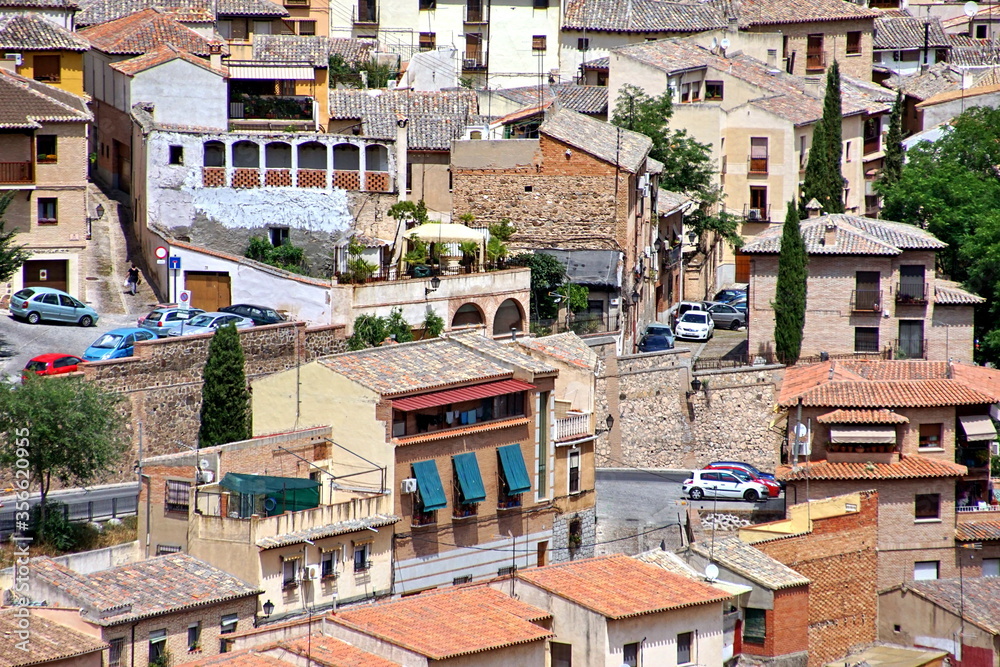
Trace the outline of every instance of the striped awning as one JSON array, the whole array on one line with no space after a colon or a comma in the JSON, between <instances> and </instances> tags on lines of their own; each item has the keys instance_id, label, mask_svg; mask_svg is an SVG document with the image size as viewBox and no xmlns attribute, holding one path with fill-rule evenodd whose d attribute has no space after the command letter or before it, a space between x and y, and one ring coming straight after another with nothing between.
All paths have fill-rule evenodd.
<instances>
[{"instance_id":1,"label":"striped awning","mask_svg":"<svg viewBox=\"0 0 1000 667\"><path fill-rule=\"evenodd\" d=\"M395 410L409 411L438 406L445 405L512 393L533 390L534 386L528 383L516 380L500 381L465 387L398 399L393 399L392 406Z\"/></svg>"},{"instance_id":2,"label":"striped awning","mask_svg":"<svg viewBox=\"0 0 1000 667\"><path fill-rule=\"evenodd\" d=\"M964 432L968 441L993 441L997 439L997 432L990 416L986 415L974 415L970 416L960 416L959 419Z\"/></svg>"},{"instance_id":3,"label":"striped awning","mask_svg":"<svg viewBox=\"0 0 1000 667\"><path fill-rule=\"evenodd\" d=\"M896 444L896 428L891 425L881 425L867 424L865 425L836 425L830 427L830 442L840 444Z\"/></svg>"},{"instance_id":4,"label":"striped awning","mask_svg":"<svg viewBox=\"0 0 1000 667\"><path fill-rule=\"evenodd\" d=\"M314 68L310 65L302 63L288 64L271 64L263 62L243 62L237 63L229 62L227 66L230 80L238 79L243 80L302 80L311 81L315 79Z\"/></svg>"}]
</instances>

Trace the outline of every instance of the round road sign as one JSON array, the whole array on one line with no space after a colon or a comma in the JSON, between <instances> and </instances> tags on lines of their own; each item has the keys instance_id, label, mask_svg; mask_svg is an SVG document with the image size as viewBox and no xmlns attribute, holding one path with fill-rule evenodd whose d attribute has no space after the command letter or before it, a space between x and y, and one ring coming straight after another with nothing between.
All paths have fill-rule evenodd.
<instances>
[{"instance_id":1,"label":"round road sign","mask_svg":"<svg viewBox=\"0 0 1000 667\"><path fill-rule=\"evenodd\" d=\"M155 249L155 255L157 259L165 259L168 254L167 248L163 246L160 246Z\"/></svg>"}]
</instances>

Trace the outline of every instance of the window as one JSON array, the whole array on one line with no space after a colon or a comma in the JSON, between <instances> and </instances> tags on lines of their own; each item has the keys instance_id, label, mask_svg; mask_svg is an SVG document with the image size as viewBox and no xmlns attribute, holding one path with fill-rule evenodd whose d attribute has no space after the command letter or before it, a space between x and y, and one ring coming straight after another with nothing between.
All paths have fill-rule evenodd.
<instances>
[{"instance_id":1,"label":"window","mask_svg":"<svg viewBox=\"0 0 1000 667\"><path fill-rule=\"evenodd\" d=\"M524 192L527 193L532 193L533 191L533 186L531 185L525 185L524 188Z\"/></svg>"},{"instance_id":2,"label":"window","mask_svg":"<svg viewBox=\"0 0 1000 667\"><path fill-rule=\"evenodd\" d=\"M289 239L290 233L288 227L273 227L269 229L269 231L271 244L276 247L283 245L291 239Z\"/></svg>"},{"instance_id":3,"label":"window","mask_svg":"<svg viewBox=\"0 0 1000 667\"><path fill-rule=\"evenodd\" d=\"M877 116L865 118L863 132L863 142L865 156L866 155L879 151L881 147L881 119Z\"/></svg>"},{"instance_id":4,"label":"window","mask_svg":"<svg viewBox=\"0 0 1000 667\"><path fill-rule=\"evenodd\" d=\"M156 548L156 555L159 556L167 554L175 553L179 553L183 550L180 546L172 545L168 545L158 544Z\"/></svg>"},{"instance_id":5,"label":"window","mask_svg":"<svg viewBox=\"0 0 1000 667\"><path fill-rule=\"evenodd\" d=\"M148 662L153 663L159 661L163 656L166 650L166 643L167 633L166 629L160 629L149 632L148 658Z\"/></svg>"},{"instance_id":6,"label":"window","mask_svg":"<svg viewBox=\"0 0 1000 667\"><path fill-rule=\"evenodd\" d=\"M924 322L921 320L899 320L899 336L896 359L921 359L925 356L923 351L924 345L923 330Z\"/></svg>"},{"instance_id":7,"label":"window","mask_svg":"<svg viewBox=\"0 0 1000 667\"><path fill-rule=\"evenodd\" d=\"M800 170L805 169L807 158L806 135L799 135L799 166Z\"/></svg>"},{"instance_id":8,"label":"window","mask_svg":"<svg viewBox=\"0 0 1000 667\"><path fill-rule=\"evenodd\" d=\"M919 521L922 520L936 520L940 518L940 494L917 494L915 497L915 519Z\"/></svg>"},{"instance_id":9,"label":"window","mask_svg":"<svg viewBox=\"0 0 1000 667\"><path fill-rule=\"evenodd\" d=\"M193 651L200 648L200 630L201 632L200 622L189 624L187 632L187 637L188 651Z\"/></svg>"},{"instance_id":10,"label":"window","mask_svg":"<svg viewBox=\"0 0 1000 667\"><path fill-rule=\"evenodd\" d=\"M180 512L187 513L189 509L190 495L190 483L185 481L167 480L165 487L165 510L169 512Z\"/></svg>"},{"instance_id":11,"label":"window","mask_svg":"<svg viewBox=\"0 0 1000 667\"><path fill-rule=\"evenodd\" d=\"M807 36L807 50L806 71L821 71L825 69L824 39L824 34L812 34Z\"/></svg>"},{"instance_id":12,"label":"window","mask_svg":"<svg viewBox=\"0 0 1000 667\"><path fill-rule=\"evenodd\" d=\"M569 454L569 494L580 493L580 451L571 451Z\"/></svg>"},{"instance_id":13,"label":"window","mask_svg":"<svg viewBox=\"0 0 1000 667\"><path fill-rule=\"evenodd\" d=\"M750 200L747 219L751 221L767 221L769 218L769 211L767 197L767 186L750 186L749 190Z\"/></svg>"},{"instance_id":14,"label":"window","mask_svg":"<svg viewBox=\"0 0 1000 667\"><path fill-rule=\"evenodd\" d=\"M898 287L897 302L905 304L917 304L922 303L926 300L925 267L922 265L902 265L900 268L900 282Z\"/></svg>"},{"instance_id":15,"label":"window","mask_svg":"<svg viewBox=\"0 0 1000 667\"><path fill-rule=\"evenodd\" d=\"M855 327L854 334L855 334L854 351L860 353L873 353L879 351L879 327Z\"/></svg>"},{"instance_id":16,"label":"window","mask_svg":"<svg viewBox=\"0 0 1000 667\"><path fill-rule=\"evenodd\" d=\"M982 577L1000 577L1000 558L988 558L982 560Z\"/></svg>"},{"instance_id":17,"label":"window","mask_svg":"<svg viewBox=\"0 0 1000 667\"><path fill-rule=\"evenodd\" d=\"M549 7L549 0L533 0L533 9L540 10L547 10Z\"/></svg>"},{"instance_id":18,"label":"window","mask_svg":"<svg viewBox=\"0 0 1000 667\"><path fill-rule=\"evenodd\" d=\"M57 224L57 198L39 198L37 201L38 224Z\"/></svg>"},{"instance_id":19,"label":"window","mask_svg":"<svg viewBox=\"0 0 1000 667\"><path fill-rule=\"evenodd\" d=\"M119 638L114 638L109 641L109 658L108 667L123 667L124 663L124 651L125 637L117 637Z\"/></svg>"},{"instance_id":20,"label":"window","mask_svg":"<svg viewBox=\"0 0 1000 667\"><path fill-rule=\"evenodd\" d=\"M881 309L880 298L880 272L876 271L856 271L855 289L853 311L875 312Z\"/></svg>"},{"instance_id":21,"label":"window","mask_svg":"<svg viewBox=\"0 0 1000 667\"><path fill-rule=\"evenodd\" d=\"M184 161L184 150L182 146L172 145L169 148L169 164L174 165L183 165Z\"/></svg>"},{"instance_id":22,"label":"window","mask_svg":"<svg viewBox=\"0 0 1000 667\"><path fill-rule=\"evenodd\" d=\"M339 553L339 549L323 551L320 558L321 570L321 577L324 579L332 579L337 577Z\"/></svg>"},{"instance_id":23,"label":"window","mask_svg":"<svg viewBox=\"0 0 1000 667\"><path fill-rule=\"evenodd\" d=\"M545 566L547 562L547 555L548 541L541 541L537 543L536 554L536 566L541 567Z\"/></svg>"},{"instance_id":24,"label":"window","mask_svg":"<svg viewBox=\"0 0 1000 667\"><path fill-rule=\"evenodd\" d=\"M282 587L289 588L297 586L298 576L298 558L292 559L284 560L282 566Z\"/></svg>"},{"instance_id":25,"label":"window","mask_svg":"<svg viewBox=\"0 0 1000 667\"><path fill-rule=\"evenodd\" d=\"M680 90L680 99L681 103L689 103L691 95L691 83L682 83Z\"/></svg>"},{"instance_id":26,"label":"window","mask_svg":"<svg viewBox=\"0 0 1000 667\"><path fill-rule=\"evenodd\" d=\"M845 145L844 162L851 162L852 158L851 154L852 142L846 140Z\"/></svg>"},{"instance_id":27,"label":"window","mask_svg":"<svg viewBox=\"0 0 1000 667\"><path fill-rule=\"evenodd\" d=\"M705 101L720 101L724 99L724 82L720 81L705 81Z\"/></svg>"},{"instance_id":28,"label":"window","mask_svg":"<svg viewBox=\"0 0 1000 667\"><path fill-rule=\"evenodd\" d=\"M768 138L764 137L752 137L750 141L750 160L749 169L750 173L764 174L768 173Z\"/></svg>"},{"instance_id":29,"label":"window","mask_svg":"<svg viewBox=\"0 0 1000 667\"><path fill-rule=\"evenodd\" d=\"M354 569L356 573L366 572L371 568L370 551L371 543L355 544L354 555Z\"/></svg>"},{"instance_id":30,"label":"window","mask_svg":"<svg viewBox=\"0 0 1000 667\"><path fill-rule=\"evenodd\" d=\"M357 22L362 23L378 23L378 12L376 2L375 0L358 0L357 18Z\"/></svg>"},{"instance_id":31,"label":"window","mask_svg":"<svg viewBox=\"0 0 1000 667\"><path fill-rule=\"evenodd\" d=\"M589 38L578 38L577 43L577 49L580 51L585 51L589 50Z\"/></svg>"},{"instance_id":32,"label":"window","mask_svg":"<svg viewBox=\"0 0 1000 667\"><path fill-rule=\"evenodd\" d=\"M543 499L547 494L547 464L549 452L548 440L549 436L549 392L539 392L538 436L537 487L537 496Z\"/></svg>"},{"instance_id":33,"label":"window","mask_svg":"<svg viewBox=\"0 0 1000 667\"><path fill-rule=\"evenodd\" d=\"M436 33L431 33L420 33L419 40L419 49L422 51L428 51L436 49Z\"/></svg>"},{"instance_id":34,"label":"window","mask_svg":"<svg viewBox=\"0 0 1000 667\"><path fill-rule=\"evenodd\" d=\"M701 102L701 83L702 82L699 81L691 83L691 102Z\"/></svg>"},{"instance_id":35,"label":"window","mask_svg":"<svg viewBox=\"0 0 1000 667\"><path fill-rule=\"evenodd\" d=\"M638 667L639 663L640 649L640 643L636 642L636 643L625 644L623 648L623 665L627 665L630 667Z\"/></svg>"},{"instance_id":36,"label":"window","mask_svg":"<svg viewBox=\"0 0 1000 667\"><path fill-rule=\"evenodd\" d=\"M677 634L677 660L678 665L688 664L692 662L693 652L693 632L686 632Z\"/></svg>"},{"instance_id":37,"label":"window","mask_svg":"<svg viewBox=\"0 0 1000 667\"><path fill-rule=\"evenodd\" d=\"M752 643L763 643L766 637L766 609L746 608L745 612L744 621L743 637L744 641Z\"/></svg>"},{"instance_id":38,"label":"window","mask_svg":"<svg viewBox=\"0 0 1000 667\"><path fill-rule=\"evenodd\" d=\"M463 576L453 577L453 586L456 586L471 583L472 581L472 575L461 575Z\"/></svg>"},{"instance_id":39,"label":"window","mask_svg":"<svg viewBox=\"0 0 1000 667\"><path fill-rule=\"evenodd\" d=\"M38 163L57 163L57 137L54 135L36 135L36 154Z\"/></svg>"},{"instance_id":40,"label":"window","mask_svg":"<svg viewBox=\"0 0 1000 667\"><path fill-rule=\"evenodd\" d=\"M984 24L980 24L975 26L975 39L984 39L988 38L987 31L988 26Z\"/></svg>"},{"instance_id":41,"label":"window","mask_svg":"<svg viewBox=\"0 0 1000 667\"><path fill-rule=\"evenodd\" d=\"M419 0L418 8L422 11L428 11L436 9L436 0Z\"/></svg>"},{"instance_id":42,"label":"window","mask_svg":"<svg viewBox=\"0 0 1000 667\"><path fill-rule=\"evenodd\" d=\"M921 562L915 562L914 565L913 579L917 581L924 580L934 580L939 578L939 561L923 561Z\"/></svg>"},{"instance_id":43,"label":"window","mask_svg":"<svg viewBox=\"0 0 1000 667\"><path fill-rule=\"evenodd\" d=\"M846 54L849 55L860 55L862 51L861 44L861 37L862 33L859 31L847 31Z\"/></svg>"},{"instance_id":44,"label":"window","mask_svg":"<svg viewBox=\"0 0 1000 667\"><path fill-rule=\"evenodd\" d=\"M238 615L234 613L232 614L228 614L221 617L220 626L220 634L231 634L236 632L238 623Z\"/></svg>"},{"instance_id":45,"label":"window","mask_svg":"<svg viewBox=\"0 0 1000 667\"><path fill-rule=\"evenodd\" d=\"M60 56L56 55L35 55L33 59L33 80L51 83L58 83L61 79L61 63Z\"/></svg>"},{"instance_id":46,"label":"window","mask_svg":"<svg viewBox=\"0 0 1000 667\"><path fill-rule=\"evenodd\" d=\"M551 667L572 667L572 644L554 642L550 642L551 662Z\"/></svg>"},{"instance_id":47,"label":"window","mask_svg":"<svg viewBox=\"0 0 1000 667\"><path fill-rule=\"evenodd\" d=\"M311 36L316 34L316 21L312 20L302 20L297 23L298 31L298 35Z\"/></svg>"},{"instance_id":48,"label":"window","mask_svg":"<svg viewBox=\"0 0 1000 667\"><path fill-rule=\"evenodd\" d=\"M938 423L936 424L919 424L919 448L940 448L942 445L942 438L943 424Z\"/></svg>"},{"instance_id":49,"label":"window","mask_svg":"<svg viewBox=\"0 0 1000 667\"><path fill-rule=\"evenodd\" d=\"M534 35L532 38L532 50L536 52L544 52L546 49L546 45L547 39L545 35Z\"/></svg>"},{"instance_id":50,"label":"window","mask_svg":"<svg viewBox=\"0 0 1000 667\"><path fill-rule=\"evenodd\" d=\"M397 410L393 412L392 437L402 437L406 435L406 413Z\"/></svg>"}]
</instances>

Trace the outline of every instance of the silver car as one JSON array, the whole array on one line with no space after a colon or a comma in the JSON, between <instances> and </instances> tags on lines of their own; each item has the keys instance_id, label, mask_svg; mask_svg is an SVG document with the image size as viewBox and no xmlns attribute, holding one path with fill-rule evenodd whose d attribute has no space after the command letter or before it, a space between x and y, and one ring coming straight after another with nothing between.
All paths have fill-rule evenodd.
<instances>
[{"instance_id":1,"label":"silver car","mask_svg":"<svg viewBox=\"0 0 1000 667\"><path fill-rule=\"evenodd\" d=\"M213 333L221 326L233 324L239 329L251 328L255 325L251 319L228 313L218 312L209 312L200 314L186 322L184 326L173 329L167 336L174 337L185 335L191 335Z\"/></svg>"},{"instance_id":2,"label":"silver car","mask_svg":"<svg viewBox=\"0 0 1000 667\"><path fill-rule=\"evenodd\" d=\"M707 310L717 328L724 328L736 330L742 327L746 321L746 315L742 312L732 305L723 303L716 303L709 306Z\"/></svg>"},{"instance_id":3,"label":"silver car","mask_svg":"<svg viewBox=\"0 0 1000 667\"><path fill-rule=\"evenodd\" d=\"M201 309L191 308L186 310L173 306L160 306L138 320L138 327L151 331L159 338L167 337L173 330L178 329L192 318L205 312Z\"/></svg>"}]
</instances>

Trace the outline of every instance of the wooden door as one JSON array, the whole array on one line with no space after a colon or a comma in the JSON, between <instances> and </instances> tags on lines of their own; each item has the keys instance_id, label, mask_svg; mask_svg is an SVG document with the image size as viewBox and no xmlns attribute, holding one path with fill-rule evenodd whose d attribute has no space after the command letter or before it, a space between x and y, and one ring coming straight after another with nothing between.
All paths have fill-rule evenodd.
<instances>
[{"instance_id":1,"label":"wooden door","mask_svg":"<svg viewBox=\"0 0 1000 667\"><path fill-rule=\"evenodd\" d=\"M735 273L735 283L749 283L750 271L750 256L737 251L735 257L735 264L736 268Z\"/></svg>"},{"instance_id":2,"label":"wooden door","mask_svg":"<svg viewBox=\"0 0 1000 667\"><path fill-rule=\"evenodd\" d=\"M230 277L227 272L185 272L184 277L185 290L192 291L191 306L210 312L218 311L220 308L231 305L231 290Z\"/></svg>"},{"instance_id":3,"label":"wooden door","mask_svg":"<svg viewBox=\"0 0 1000 667\"><path fill-rule=\"evenodd\" d=\"M68 289L68 260L27 260L22 267L23 287L50 287L64 291Z\"/></svg>"}]
</instances>

